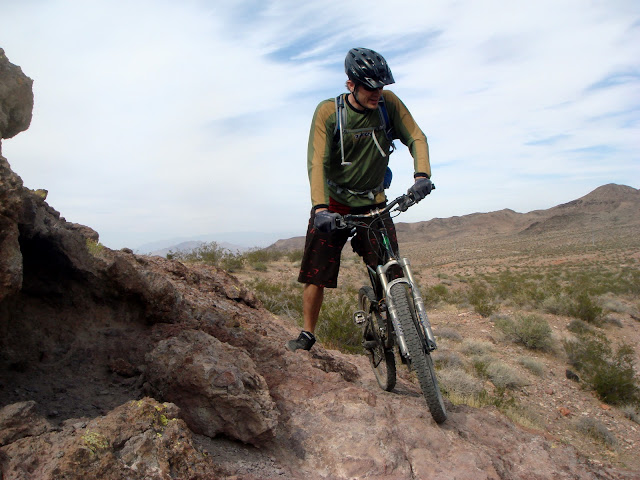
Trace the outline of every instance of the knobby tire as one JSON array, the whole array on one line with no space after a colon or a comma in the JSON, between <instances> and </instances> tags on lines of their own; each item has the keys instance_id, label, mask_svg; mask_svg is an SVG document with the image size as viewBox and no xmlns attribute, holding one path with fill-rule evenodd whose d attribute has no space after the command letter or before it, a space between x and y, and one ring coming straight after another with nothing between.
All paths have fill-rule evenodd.
<instances>
[{"instance_id":1,"label":"knobby tire","mask_svg":"<svg viewBox=\"0 0 640 480\"><path fill-rule=\"evenodd\" d=\"M388 391L392 391L396 384L396 366L394 353L392 348L385 348L377 332L378 322L383 321L377 308L378 302L372 287L368 286L363 286L359 292L358 299L359 309L364 311L367 315L368 320L365 325L364 334L367 334L368 329L377 342L377 346L373 349L366 349L369 360L378 384L382 390ZM372 340L365 337L364 340Z\"/></svg>"},{"instance_id":2,"label":"knobby tire","mask_svg":"<svg viewBox=\"0 0 640 480\"><path fill-rule=\"evenodd\" d=\"M426 339L423 340L422 329L418 324L418 320L410 307L408 298L409 293L403 284L396 284L391 287L390 294L400 322L411 359L411 367L415 370L424 396L432 416L437 423L443 423L447 417L446 409L439 388L432 359L426 348Z\"/></svg>"}]
</instances>

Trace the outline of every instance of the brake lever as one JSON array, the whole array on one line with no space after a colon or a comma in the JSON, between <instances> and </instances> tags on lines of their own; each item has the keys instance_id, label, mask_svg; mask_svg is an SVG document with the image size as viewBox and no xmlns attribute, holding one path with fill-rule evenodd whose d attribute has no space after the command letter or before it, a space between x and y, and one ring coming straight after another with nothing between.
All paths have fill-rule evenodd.
<instances>
[{"instance_id":1,"label":"brake lever","mask_svg":"<svg viewBox=\"0 0 640 480\"><path fill-rule=\"evenodd\" d=\"M398 210L402 212L404 212L409 209L408 208L416 203L411 194L408 194L404 196L402 200L398 202Z\"/></svg>"}]
</instances>

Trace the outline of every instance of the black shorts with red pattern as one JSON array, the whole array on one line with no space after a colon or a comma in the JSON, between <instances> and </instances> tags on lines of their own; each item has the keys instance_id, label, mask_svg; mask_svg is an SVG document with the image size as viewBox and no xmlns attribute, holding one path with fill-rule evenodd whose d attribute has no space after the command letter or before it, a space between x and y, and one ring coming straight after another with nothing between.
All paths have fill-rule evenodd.
<instances>
[{"instance_id":1,"label":"black shorts with red pattern","mask_svg":"<svg viewBox=\"0 0 640 480\"><path fill-rule=\"evenodd\" d=\"M341 252L351 233L351 229L340 229L327 233L320 232L314 226L314 214L313 209L308 224L304 252L298 282L329 288L336 288L340 265ZM361 227L356 227L356 234L351 241L353 251L360 255L366 264L374 268L381 263L381 259L379 235L376 235L376 229ZM398 249L395 227L390 216L386 215L383 221L393 250L397 253ZM376 208L384 207L385 204L381 204L347 210L343 208L335 208L333 201L329 208L330 212L338 210L342 214L348 213L361 214Z\"/></svg>"}]
</instances>

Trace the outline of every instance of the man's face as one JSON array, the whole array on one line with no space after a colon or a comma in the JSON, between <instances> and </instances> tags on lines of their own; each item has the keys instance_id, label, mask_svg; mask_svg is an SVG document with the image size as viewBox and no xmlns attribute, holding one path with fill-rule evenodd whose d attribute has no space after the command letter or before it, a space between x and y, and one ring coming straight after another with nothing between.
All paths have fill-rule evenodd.
<instances>
[{"instance_id":1,"label":"man's face","mask_svg":"<svg viewBox=\"0 0 640 480\"><path fill-rule=\"evenodd\" d=\"M349 86L353 93L354 90L357 97L357 99L361 105L369 109L376 109L379 101L382 94L383 87L376 89L371 90L363 85L358 85L357 88L352 81Z\"/></svg>"}]
</instances>

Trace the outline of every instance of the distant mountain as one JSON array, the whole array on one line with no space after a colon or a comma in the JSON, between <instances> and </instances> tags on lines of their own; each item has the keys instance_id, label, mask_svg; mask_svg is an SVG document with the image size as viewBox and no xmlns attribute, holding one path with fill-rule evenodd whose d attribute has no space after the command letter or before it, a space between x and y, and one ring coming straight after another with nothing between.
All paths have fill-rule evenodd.
<instances>
[{"instance_id":1,"label":"distant mountain","mask_svg":"<svg viewBox=\"0 0 640 480\"><path fill-rule=\"evenodd\" d=\"M521 213L508 209L486 213L477 213L447 218L436 218L429 221L413 223L395 223L400 243L415 243L473 237L479 238L495 236L526 236L564 233L574 235L585 234L614 235L618 231L628 232L637 230L640 237L640 190L625 185L609 184L600 187L579 199L544 210ZM304 236L277 240L270 248L290 250L304 248Z\"/></svg>"},{"instance_id":2,"label":"distant mountain","mask_svg":"<svg viewBox=\"0 0 640 480\"><path fill-rule=\"evenodd\" d=\"M263 248L268 246L278 239L287 234L283 232L225 232L227 233L210 234L189 238L175 238L153 242L142 245L135 249L135 253L164 256L170 251L187 251L196 248L204 243L209 243L215 241L219 246L235 252L240 252L248 250L252 248Z\"/></svg>"}]
</instances>

